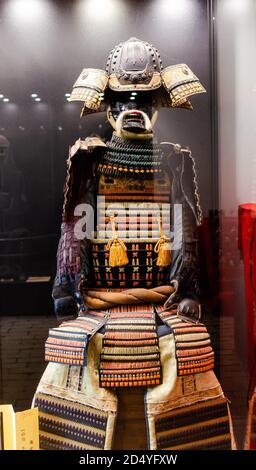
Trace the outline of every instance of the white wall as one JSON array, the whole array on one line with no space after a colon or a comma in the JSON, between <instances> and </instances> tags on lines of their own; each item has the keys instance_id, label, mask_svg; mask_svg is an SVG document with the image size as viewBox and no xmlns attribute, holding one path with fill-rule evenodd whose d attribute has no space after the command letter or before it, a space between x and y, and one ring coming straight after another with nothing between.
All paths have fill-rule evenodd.
<instances>
[{"instance_id":1,"label":"white wall","mask_svg":"<svg viewBox=\"0 0 256 470\"><path fill-rule=\"evenodd\" d=\"M219 144L220 166L220 206L225 211L236 210L239 203L256 202L256 0L218 0L217 7L216 27L217 32L218 73L219 107Z\"/></svg>"},{"instance_id":2,"label":"white wall","mask_svg":"<svg viewBox=\"0 0 256 470\"><path fill-rule=\"evenodd\" d=\"M222 315L233 316L235 323L235 339L236 351L245 364L247 363L246 356L247 343L245 321L245 305L243 271L243 262L237 247L237 216L239 203L256 203L256 0L217 0L216 25L217 51L218 100L219 122L219 201L222 214L220 221L221 228L220 235L220 244L221 250L220 263L222 303Z\"/></svg>"}]
</instances>

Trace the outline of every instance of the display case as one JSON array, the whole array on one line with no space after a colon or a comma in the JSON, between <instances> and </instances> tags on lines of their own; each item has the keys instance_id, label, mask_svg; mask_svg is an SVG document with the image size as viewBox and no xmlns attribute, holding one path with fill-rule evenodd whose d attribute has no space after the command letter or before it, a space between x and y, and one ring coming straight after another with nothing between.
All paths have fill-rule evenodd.
<instances>
[{"instance_id":1,"label":"display case","mask_svg":"<svg viewBox=\"0 0 256 470\"><path fill-rule=\"evenodd\" d=\"M61 250L60 227L71 221L67 216L62 219L63 200L68 204L77 190L100 179L88 163L72 167L75 153L88 152L88 162L96 146L103 153L111 140L112 132L109 108L114 116L113 91L129 91L136 106L144 108L150 92L158 88L157 79L144 90L140 87L144 79L131 78L129 74L122 84L122 74L128 62L136 75L144 59L139 48L148 47L153 78L158 70L164 94L158 96L158 118L153 126L154 140L158 144L169 142L174 153L172 175L181 168L180 187L172 192L173 203L189 206L196 215L197 267L201 320L210 336L215 358L214 375L226 398L230 401L228 415L234 426L222 433L232 435L230 448L255 449L255 256L255 170L254 141L255 87L254 60L256 44L255 31L256 16L254 0L157 0L136 2L132 0L38 1L3 0L0 7L2 58L0 77L0 320L1 345L0 368L0 404L12 404L17 412L30 407L45 368L44 342L55 335L58 323L54 315L52 292L56 270L56 251ZM107 437L102 449L156 449L175 448L154 443L151 421L145 422L144 394L138 392L138 377L127 393L115 386L119 404L115 436ZM134 282L142 277L150 290L149 280L144 272L135 273L133 264L124 284L119 272L117 284L100 284L97 268L108 259L105 253L101 261L97 252L106 250L96 243L92 250L96 268L94 275L100 289L146 287ZM129 185L121 183L110 172L97 195L122 198ZM181 65L184 80L179 84L174 75L165 80L164 70ZM86 100L95 87L100 103L98 113L90 112L95 105L92 98L86 112ZM144 203L150 200L152 184L144 184L139 201ZM202 88L186 95L187 75L192 78L190 83ZM190 289L187 284L176 304L190 297ZM76 295L72 301L84 308L92 307ZM192 384L189 373L182 387L191 391ZM175 91L182 93L181 106L175 106ZM137 245L127 243L128 257L137 250ZM190 448L184 439L175 443L179 449ZM109 152L120 152L120 142L114 142ZM122 146L122 151L131 162L130 150ZM226 420L223 415L215 421L216 428ZM46 347L46 358L51 361L52 348ZM216 434L212 429L206 439L214 441ZM57 312L60 304L54 290L53 295ZM154 180L154 194L160 195L161 191ZM193 255L189 256L189 271L194 266ZM69 370L67 390L74 377ZM137 143L133 149L144 160ZM138 189L130 182L135 200ZM153 221L162 234L157 215ZM40 397L36 396L33 405L40 406ZM125 80L136 85L133 89L126 86ZM152 264L160 262L156 251ZM100 78L89 75L95 68ZM115 226L112 222L113 238L116 243ZM124 51L122 44L129 40L130 44ZM173 427L172 434L177 434L178 424ZM186 170L186 154L191 168ZM83 68L87 71L76 82ZM99 165L110 165L103 158ZM153 108L156 93L149 103ZM117 164L123 171L123 160ZM101 378L101 390L106 382ZM191 417L191 426L197 426ZM83 425L88 425L85 416Z\"/></svg>"}]
</instances>

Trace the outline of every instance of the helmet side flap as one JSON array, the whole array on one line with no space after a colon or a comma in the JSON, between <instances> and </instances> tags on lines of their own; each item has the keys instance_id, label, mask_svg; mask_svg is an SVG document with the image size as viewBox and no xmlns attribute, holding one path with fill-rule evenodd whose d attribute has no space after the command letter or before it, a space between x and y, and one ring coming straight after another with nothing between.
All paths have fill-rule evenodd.
<instances>
[{"instance_id":1,"label":"helmet side flap","mask_svg":"<svg viewBox=\"0 0 256 470\"><path fill-rule=\"evenodd\" d=\"M81 101L84 103L84 107L82 111L82 115L91 113L99 111L101 107L101 104L104 98L104 92L107 86L108 82L108 74L104 70L88 68L83 70L73 86L73 89L69 101Z\"/></svg>"},{"instance_id":2,"label":"helmet side flap","mask_svg":"<svg viewBox=\"0 0 256 470\"><path fill-rule=\"evenodd\" d=\"M171 107L183 107L191 109L191 103L187 100L191 96L200 93L205 93L206 91L202 84L200 82L198 78L186 64L178 64L166 68L161 72L163 85L165 89L169 94L170 98Z\"/></svg>"}]
</instances>

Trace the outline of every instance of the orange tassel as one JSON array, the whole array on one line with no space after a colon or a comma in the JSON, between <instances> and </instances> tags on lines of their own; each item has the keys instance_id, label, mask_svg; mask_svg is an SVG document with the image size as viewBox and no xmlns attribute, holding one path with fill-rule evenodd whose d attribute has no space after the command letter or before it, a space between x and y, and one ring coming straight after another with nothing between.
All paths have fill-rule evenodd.
<instances>
[{"instance_id":1,"label":"orange tassel","mask_svg":"<svg viewBox=\"0 0 256 470\"><path fill-rule=\"evenodd\" d=\"M159 223L160 237L155 246L154 251L154 252L158 254L156 265L162 267L166 267L170 265L172 260L172 256L171 243L170 239L163 234L162 223L161 219L159 219Z\"/></svg>"},{"instance_id":2,"label":"orange tassel","mask_svg":"<svg viewBox=\"0 0 256 470\"><path fill-rule=\"evenodd\" d=\"M118 238L116 230L114 216L111 216L111 221L112 227L113 237L108 243L106 248L109 253L109 266L114 267L120 267L126 265L129 261L127 255L127 249L124 242L119 238Z\"/></svg>"}]
</instances>

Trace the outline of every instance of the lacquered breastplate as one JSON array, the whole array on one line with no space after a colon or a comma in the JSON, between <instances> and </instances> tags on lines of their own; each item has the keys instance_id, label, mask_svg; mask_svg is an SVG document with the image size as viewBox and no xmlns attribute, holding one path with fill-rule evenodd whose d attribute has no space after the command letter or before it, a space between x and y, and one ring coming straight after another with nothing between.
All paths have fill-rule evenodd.
<instances>
[{"instance_id":1,"label":"lacquered breastplate","mask_svg":"<svg viewBox=\"0 0 256 470\"><path fill-rule=\"evenodd\" d=\"M169 267L161 267L156 265L157 254L153 250L160 236L159 227L159 216L163 221L163 229L167 234L170 229L170 182L165 172L161 172L153 178L138 179L134 177L123 177L102 174L99 179L98 192L98 231L97 236L92 242L93 269L95 278L94 282L95 287L110 288L151 287L164 284L168 281ZM109 256L106 247L111 234L110 214L117 214L116 219L117 223L118 235L125 243L127 250L128 264L120 267L110 267L108 261Z\"/></svg>"}]
</instances>

